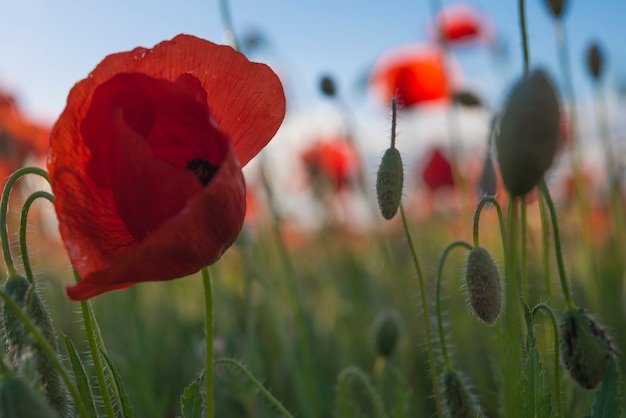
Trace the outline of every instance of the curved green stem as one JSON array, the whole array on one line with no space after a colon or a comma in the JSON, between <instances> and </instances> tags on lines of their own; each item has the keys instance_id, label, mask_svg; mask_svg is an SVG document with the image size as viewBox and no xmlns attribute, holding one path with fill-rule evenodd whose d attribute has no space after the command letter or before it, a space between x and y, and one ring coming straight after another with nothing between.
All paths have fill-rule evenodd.
<instances>
[{"instance_id":1,"label":"curved green stem","mask_svg":"<svg viewBox=\"0 0 626 418\"><path fill-rule=\"evenodd\" d=\"M552 309L546 303L539 303L532 310L533 319L538 310L543 310L550 318L553 330L554 340L554 389L556 400L558 415L560 417L564 417L561 403L560 382L559 376L560 368L560 355L559 332L558 322Z\"/></svg>"},{"instance_id":2,"label":"curved green stem","mask_svg":"<svg viewBox=\"0 0 626 418\"><path fill-rule=\"evenodd\" d=\"M527 300L529 296L527 265L527 207L526 196L521 196L520 207L521 208L520 215L520 258L521 294L523 298Z\"/></svg>"},{"instance_id":3,"label":"curved green stem","mask_svg":"<svg viewBox=\"0 0 626 418\"><path fill-rule=\"evenodd\" d=\"M455 241L447 246L442 253L438 264L436 282L436 312L441 350L445 369L447 370L451 369L451 364L447 352L447 348L445 340L445 333L443 327L443 323L440 302L440 292L442 272L445 260L449 252L456 247L463 247L470 251L472 250L472 246L466 242L462 241Z\"/></svg>"},{"instance_id":4,"label":"curved green stem","mask_svg":"<svg viewBox=\"0 0 626 418\"><path fill-rule=\"evenodd\" d=\"M7 225L7 214L10 195L14 184L19 178L27 174L35 174L40 176L50 182L48 174L46 171L38 167L25 167L17 170L8 178L3 191L0 206L0 237L4 259L7 269L8 277L18 274L14 264L11 253Z\"/></svg>"},{"instance_id":5,"label":"curved green stem","mask_svg":"<svg viewBox=\"0 0 626 418\"><path fill-rule=\"evenodd\" d=\"M374 407L375 415L380 418L387 418L387 415L384 409L382 399L368 378L362 370L355 366L350 366L341 371L338 377L338 385L340 388L348 382L348 378L353 377L363 384L370 399Z\"/></svg>"},{"instance_id":6,"label":"curved green stem","mask_svg":"<svg viewBox=\"0 0 626 418\"><path fill-rule=\"evenodd\" d=\"M52 203L54 202L54 196L48 192L42 191L37 191L30 195L26 200L22 208L20 222L20 229L19 233L20 239L20 245L21 255L26 277L29 282L32 283L34 279L30 262L27 245L26 234L28 215L31 206L34 201L39 198L43 198L46 199Z\"/></svg>"},{"instance_id":7,"label":"curved green stem","mask_svg":"<svg viewBox=\"0 0 626 418\"><path fill-rule=\"evenodd\" d=\"M213 326L214 322L213 315L212 293L211 280L208 267L204 267L202 270L202 276L204 292L205 306L205 363L206 403L206 418L213 418L215 414L214 395L213 372Z\"/></svg>"},{"instance_id":8,"label":"curved green stem","mask_svg":"<svg viewBox=\"0 0 626 418\"><path fill-rule=\"evenodd\" d=\"M283 406L281 402L272 395L264 386L243 364L236 360L231 358L221 358L213 361L213 365L226 364L232 366L236 368L250 380L263 396L272 403L273 406L286 417L293 418L293 415Z\"/></svg>"},{"instance_id":9,"label":"curved green stem","mask_svg":"<svg viewBox=\"0 0 626 418\"><path fill-rule=\"evenodd\" d=\"M554 241L557 264L561 286L567 307L572 308L574 307L566 275L563 258L561 247L561 243L557 217L555 208L546 183L542 180L539 186L541 192L545 200L549 210L553 229Z\"/></svg>"},{"instance_id":10,"label":"curved green stem","mask_svg":"<svg viewBox=\"0 0 626 418\"><path fill-rule=\"evenodd\" d=\"M420 289L424 323L424 327L428 352L434 394L439 417L443 417L443 413L439 391L435 360L431 336L430 329L430 324L428 312L428 306L426 298L424 282L417 254L408 225L404 209L402 204L400 204L400 209L403 227L408 243L412 257Z\"/></svg>"},{"instance_id":11,"label":"curved green stem","mask_svg":"<svg viewBox=\"0 0 626 418\"><path fill-rule=\"evenodd\" d=\"M480 200L474 213L473 230L473 239L474 247L479 247L479 223L480 217L482 210L487 203L490 203L494 205L497 211L503 247L505 254L506 259L507 238L506 229L502 212L501 207L498 201L492 196L485 196Z\"/></svg>"},{"instance_id":12,"label":"curved green stem","mask_svg":"<svg viewBox=\"0 0 626 418\"><path fill-rule=\"evenodd\" d=\"M543 275L545 280L546 292L547 301L551 301L550 266L550 239L548 214L546 212L546 204L544 199L540 194L539 199L539 203L542 234L542 253Z\"/></svg>"},{"instance_id":13,"label":"curved green stem","mask_svg":"<svg viewBox=\"0 0 626 418\"><path fill-rule=\"evenodd\" d=\"M523 49L524 69L525 75L528 75L530 71L530 63L526 24L525 4L525 0L519 0L519 21L521 33Z\"/></svg>"},{"instance_id":14,"label":"curved green stem","mask_svg":"<svg viewBox=\"0 0 626 418\"><path fill-rule=\"evenodd\" d=\"M79 392L74 383L58 358L55 350L37 327L10 296L4 292L0 292L0 296L4 301L5 305L18 317L28 332L34 337L38 344L60 375L68 389L74 402L75 407L80 416L87 418L89 416Z\"/></svg>"}]
</instances>

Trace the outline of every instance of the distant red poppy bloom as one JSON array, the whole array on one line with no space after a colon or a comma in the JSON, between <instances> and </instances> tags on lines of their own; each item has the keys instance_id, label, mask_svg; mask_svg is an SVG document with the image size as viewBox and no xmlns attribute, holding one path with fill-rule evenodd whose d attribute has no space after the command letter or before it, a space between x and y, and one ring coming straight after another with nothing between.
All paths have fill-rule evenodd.
<instances>
[{"instance_id":1,"label":"distant red poppy bloom","mask_svg":"<svg viewBox=\"0 0 626 418\"><path fill-rule=\"evenodd\" d=\"M441 149L435 148L430 155L422 172L422 180L431 192L435 192L441 188L454 186L454 182L451 164Z\"/></svg>"},{"instance_id":2,"label":"distant red poppy bloom","mask_svg":"<svg viewBox=\"0 0 626 418\"><path fill-rule=\"evenodd\" d=\"M463 44L480 43L491 44L494 39L494 32L492 23L487 17L468 4L464 3L458 3L447 6L440 12L435 20L435 32L439 38L444 40L452 44Z\"/></svg>"},{"instance_id":3,"label":"distant red poppy bloom","mask_svg":"<svg viewBox=\"0 0 626 418\"><path fill-rule=\"evenodd\" d=\"M348 138L334 138L332 139L322 139L315 142L303 152L302 159L309 172L313 176L322 176L331 183L337 191L355 182L358 176L360 168L360 161L358 153L353 143Z\"/></svg>"},{"instance_id":4,"label":"distant red poppy bloom","mask_svg":"<svg viewBox=\"0 0 626 418\"><path fill-rule=\"evenodd\" d=\"M107 291L125 288L139 282L168 280L191 274L216 261L238 236L245 214L245 185L241 168L263 148L276 133L285 114L285 100L281 82L268 66L251 62L230 47L222 46L188 35L180 35L151 49L141 48L107 56L87 78L77 83L70 92L66 107L51 133L48 165L62 237L74 267L83 279L66 290L70 298L76 300L86 299Z\"/></svg>"},{"instance_id":5,"label":"distant red poppy bloom","mask_svg":"<svg viewBox=\"0 0 626 418\"><path fill-rule=\"evenodd\" d=\"M426 44L424 45L410 45L393 49L382 55L373 69L370 80L371 84L386 104L390 105L392 97L396 97L398 104L407 107L419 105L427 102L440 101L447 101L449 97L449 91L453 91L453 79L445 69L445 58L443 50L434 44ZM453 72L458 70L453 67Z\"/></svg>"}]
</instances>

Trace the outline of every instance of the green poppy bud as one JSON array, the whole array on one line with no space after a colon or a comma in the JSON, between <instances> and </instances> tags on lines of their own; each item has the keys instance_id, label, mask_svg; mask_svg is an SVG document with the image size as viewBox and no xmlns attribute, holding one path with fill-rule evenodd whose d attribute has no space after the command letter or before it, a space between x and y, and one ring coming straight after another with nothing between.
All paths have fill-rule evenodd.
<instances>
[{"instance_id":1,"label":"green poppy bud","mask_svg":"<svg viewBox=\"0 0 626 418\"><path fill-rule=\"evenodd\" d=\"M446 411L446 416L453 418L476 418L477 412L475 401L467 389L466 385L462 376L455 371L450 369L445 371L442 376L442 398Z\"/></svg>"},{"instance_id":2,"label":"green poppy bud","mask_svg":"<svg viewBox=\"0 0 626 418\"><path fill-rule=\"evenodd\" d=\"M401 156L398 150L394 147L389 147L383 155L377 174L376 190L379 207L382 215L385 219L389 220L393 218L397 212L401 202L404 176Z\"/></svg>"},{"instance_id":3,"label":"green poppy bud","mask_svg":"<svg viewBox=\"0 0 626 418\"><path fill-rule=\"evenodd\" d=\"M502 292L499 273L494 261L487 250L481 247L476 247L469 252L466 270L466 283L469 302L469 306L479 319L489 326L493 326L502 310Z\"/></svg>"},{"instance_id":4,"label":"green poppy bud","mask_svg":"<svg viewBox=\"0 0 626 418\"><path fill-rule=\"evenodd\" d=\"M500 132L496 139L499 166L505 187L512 197L523 196L534 188L542 179L545 173L551 165L557 150L560 133L560 112L558 99L556 91L547 74L541 70L535 70L516 84L508 100L500 126Z\"/></svg>"},{"instance_id":5,"label":"green poppy bud","mask_svg":"<svg viewBox=\"0 0 626 418\"><path fill-rule=\"evenodd\" d=\"M383 312L377 316L374 326L376 350L378 354L384 357L389 357L395 348L401 332L401 323L399 315L396 311L392 310Z\"/></svg>"},{"instance_id":6,"label":"green poppy bud","mask_svg":"<svg viewBox=\"0 0 626 418\"><path fill-rule=\"evenodd\" d=\"M554 17L554 18L558 19L563 15L565 8L566 4L566 0L546 0L546 3L550 11Z\"/></svg>"},{"instance_id":7,"label":"green poppy bud","mask_svg":"<svg viewBox=\"0 0 626 418\"><path fill-rule=\"evenodd\" d=\"M581 308L566 309L561 318L560 329L560 342L563 362L573 379L581 386L586 389L593 389L601 382L608 367L614 349L611 341L602 327L597 323Z\"/></svg>"},{"instance_id":8,"label":"green poppy bud","mask_svg":"<svg viewBox=\"0 0 626 418\"><path fill-rule=\"evenodd\" d=\"M484 196L495 196L497 192L497 182L496 175L492 158L490 153L487 153L483 165L483 170L480 178L479 185L479 195Z\"/></svg>"},{"instance_id":9,"label":"green poppy bud","mask_svg":"<svg viewBox=\"0 0 626 418\"><path fill-rule=\"evenodd\" d=\"M22 418L26 417L49 418L55 418L60 416L44 401L42 396L29 386L22 379L12 376L4 380L0 388L0 416L4 418Z\"/></svg>"},{"instance_id":10,"label":"green poppy bud","mask_svg":"<svg viewBox=\"0 0 626 418\"><path fill-rule=\"evenodd\" d=\"M603 54L598 44L595 42L588 46L586 57L587 65L588 70L596 81L600 80L603 73L604 65Z\"/></svg>"}]
</instances>

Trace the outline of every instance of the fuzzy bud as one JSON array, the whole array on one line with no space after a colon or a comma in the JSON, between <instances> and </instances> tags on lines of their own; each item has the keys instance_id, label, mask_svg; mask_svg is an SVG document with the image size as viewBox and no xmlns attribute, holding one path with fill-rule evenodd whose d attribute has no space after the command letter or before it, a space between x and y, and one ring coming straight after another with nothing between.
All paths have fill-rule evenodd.
<instances>
[{"instance_id":1,"label":"fuzzy bud","mask_svg":"<svg viewBox=\"0 0 626 418\"><path fill-rule=\"evenodd\" d=\"M564 12L566 4L566 0L546 0L546 3L552 15L557 19L561 18Z\"/></svg>"},{"instance_id":2,"label":"fuzzy bud","mask_svg":"<svg viewBox=\"0 0 626 418\"><path fill-rule=\"evenodd\" d=\"M13 376L12 376L3 381L0 390L0 416L4 418L21 418L26 417L49 418L60 417L57 413L45 403L42 396L29 386L21 379Z\"/></svg>"},{"instance_id":3,"label":"fuzzy bud","mask_svg":"<svg viewBox=\"0 0 626 418\"><path fill-rule=\"evenodd\" d=\"M499 273L494 261L487 250L481 247L476 247L469 252L466 270L466 281L470 308L477 316L481 320L488 326L493 326L502 310L502 292Z\"/></svg>"},{"instance_id":4,"label":"fuzzy bud","mask_svg":"<svg viewBox=\"0 0 626 418\"><path fill-rule=\"evenodd\" d=\"M581 386L586 389L593 389L601 382L608 367L614 349L612 343L603 328L598 324L581 308L572 308L565 311L561 317L560 330L560 342L563 362L573 379Z\"/></svg>"},{"instance_id":5,"label":"fuzzy bud","mask_svg":"<svg viewBox=\"0 0 626 418\"><path fill-rule=\"evenodd\" d=\"M595 42L588 46L586 57L587 67L593 78L597 81L602 77L604 67L604 63L602 51L599 46L596 42Z\"/></svg>"},{"instance_id":6,"label":"fuzzy bud","mask_svg":"<svg viewBox=\"0 0 626 418\"><path fill-rule=\"evenodd\" d=\"M382 215L385 219L389 220L393 218L397 212L401 202L404 177L401 156L398 150L394 147L389 147L383 155L377 174L376 190L379 207Z\"/></svg>"},{"instance_id":7,"label":"fuzzy bud","mask_svg":"<svg viewBox=\"0 0 626 418\"><path fill-rule=\"evenodd\" d=\"M516 84L509 98L500 126L500 132L496 139L498 158L501 173L504 184L510 195L514 197L525 195L539 183L552 163L557 150L560 136L560 112L558 99L556 91L547 74L541 70L535 70Z\"/></svg>"},{"instance_id":8,"label":"fuzzy bud","mask_svg":"<svg viewBox=\"0 0 626 418\"><path fill-rule=\"evenodd\" d=\"M446 416L453 418L474 418L478 415L475 403L462 378L456 371L450 369L445 371L442 376L442 384L443 388L442 395L442 399L447 412Z\"/></svg>"},{"instance_id":9,"label":"fuzzy bud","mask_svg":"<svg viewBox=\"0 0 626 418\"><path fill-rule=\"evenodd\" d=\"M377 353L382 356L388 358L396 347L400 334L401 328L399 314L395 311L385 311L378 315L374 325L375 341Z\"/></svg>"}]
</instances>

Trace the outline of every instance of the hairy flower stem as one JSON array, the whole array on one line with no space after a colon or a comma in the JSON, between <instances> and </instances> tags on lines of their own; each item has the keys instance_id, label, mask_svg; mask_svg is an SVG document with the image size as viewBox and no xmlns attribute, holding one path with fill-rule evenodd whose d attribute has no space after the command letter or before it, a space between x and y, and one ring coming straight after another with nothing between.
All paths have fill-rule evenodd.
<instances>
[{"instance_id":1,"label":"hairy flower stem","mask_svg":"<svg viewBox=\"0 0 626 418\"><path fill-rule=\"evenodd\" d=\"M507 238L506 227L500 204L493 196L485 196L480 200L474 213L473 228L473 241L474 247L479 247L479 226L480 216L485 205L492 204L496 209L498 217L503 249L505 256L505 264L508 257L507 252Z\"/></svg>"},{"instance_id":2,"label":"hairy flower stem","mask_svg":"<svg viewBox=\"0 0 626 418\"><path fill-rule=\"evenodd\" d=\"M451 367L451 363L448 356L446 343L445 340L445 335L441 310L441 300L440 293L442 273L446 257L451 250L457 247L463 247L470 251L472 250L472 246L466 242L462 241L455 241L447 246L442 253L440 257L437 269L436 284L436 311L437 321L440 343L440 347L445 369L450 371Z\"/></svg>"},{"instance_id":3,"label":"hairy flower stem","mask_svg":"<svg viewBox=\"0 0 626 418\"><path fill-rule=\"evenodd\" d=\"M443 413L440 394L439 390L435 359L431 335L430 328L430 324L424 282L417 254L408 225L403 205L401 203L400 207L400 211L404 230L408 243L412 257L420 289L421 302L422 306L425 333L433 388L438 415L439 417L443 418Z\"/></svg>"},{"instance_id":4,"label":"hairy flower stem","mask_svg":"<svg viewBox=\"0 0 626 418\"><path fill-rule=\"evenodd\" d=\"M539 205L541 222L542 236L542 256L543 274L545 282L546 292L546 300L551 300L551 285L550 262L550 223L547 211L545 200L540 193L539 200Z\"/></svg>"},{"instance_id":5,"label":"hairy flower stem","mask_svg":"<svg viewBox=\"0 0 626 418\"><path fill-rule=\"evenodd\" d=\"M54 202L54 196L48 192L42 191L37 191L30 195L26 200L23 205L21 213L19 237L20 237L20 248L23 266L27 280L31 283L33 283L34 279L29 257L27 243L27 228L28 214L31 206L34 201L39 198L43 198L52 203Z\"/></svg>"},{"instance_id":6,"label":"hairy flower stem","mask_svg":"<svg viewBox=\"0 0 626 418\"><path fill-rule=\"evenodd\" d=\"M341 371L338 377L338 383L337 383L339 395L338 394L339 402L345 402L346 391L348 382L350 377L357 379L364 387L371 402L374 409L374 416L378 418L386 418L389 416L385 413L383 402L379 394L371 383L366 374L359 368L355 366L350 366Z\"/></svg>"},{"instance_id":7,"label":"hairy flower stem","mask_svg":"<svg viewBox=\"0 0 626 418\"><path fill-rule=\"evenodd\" d=\"M557 417L564 417L562 409L560 385L560 354L559 331L558 323L555 315L552 309L546 303L539 303L532 310L533 319L538 310L542 310L550 317L554 340L554 388L555 400L557 407Z\"/></svg>"},{"instance_id":8,"label":"hairy flower stem","mask_svg":"<svg viewBox=\"0 0 626 418\"><path fill-rule=\"evenodd\" d=\"M526 196L522 196L520 200L520 268L521 296L524 300L528 300L529 296L529 290L527 266L527 207Z\"/></svg>"},{"instance_id":9,"label":"hairy flower stem","mask_svg":"<svg viewBox=\"0 0 626 418\"><path fill-rule=\"evenodd\" d=\"M38 328L10 296L3 292L0 292L0 297L3 299L4 303L23 324L25 328L35 339L42 350L60 375L69 391L73 401L79 417L87 418L91 416L87 412L87 411L79 392L77 388L57 356L56 351L50 344Z\"/></svg>"},{"instance_id":10,"label":"hairy flower stem","mask_svg":"<svg viewBox=\"0 0 626 418\"><path fill-rule=\"evenodd\" d=\"M25 167L17 170L8 178L3 191L0 206L0 238L5 262L7 270L7 276L9 277L18 274L12 258L7 226L7 215L10 196L13 186L19 178L27 174L35 174L40 176L49 182L50 182L47 172L41 168L35 167Z\"/></svg>"},{"instance_id":11,"label":"hairy flower stem","mask_svg":"<svg viewBox=\"0 0 626 418\"><path fill-rule=\"evenodd\" d=\"M214 418L215 414L213 372L213 327L214 323L213 312L212 287L208 266L202 269L202 276L204 292L205 306L205 373L206 395L206 418Z\"/></svg>"},{"instance_id":12,"label":"hairy flower stem","mask_svg":"<svg viewBox=\"0 0 626 418\"><path fill-rule=\"evenodd\" d=\"M558 222L554 205L545 181L542 181L539 186L541 193L545 200L549 210L553 229L554 241L559 277L563 294L568 310L574 307L566 275L562 253L560 236Z\"/></svg>"}]
</instances>

